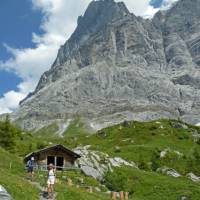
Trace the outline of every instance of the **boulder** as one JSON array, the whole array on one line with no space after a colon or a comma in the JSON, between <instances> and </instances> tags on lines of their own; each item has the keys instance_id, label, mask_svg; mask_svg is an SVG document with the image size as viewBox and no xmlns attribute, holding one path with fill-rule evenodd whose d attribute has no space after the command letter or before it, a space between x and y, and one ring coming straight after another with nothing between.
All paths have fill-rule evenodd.
<instances>
[{"instance_id":1,"label":"boulder","mask_svg":"<svg viewBox=\"0 0 200 200\"><path fill-rule=\"evenodd\" d=\"M197 176L191 172L192 173L188 173L186 176L194 182L200 182L200 177Z\"/></svg>"},{"instance_id":2,"label":"boulder","mask_svg":"<svg viewBox=\"0 0 200 200\"><path fill-rule=\"evenodd\" d=\"M183 176L180 174L175 170L164 166L164 167L159 168L158 167L157 172L163 173L161 174L167 174L165 175L171 176L177 178Z\"/></svg>"},{"instance_id":3,"label":"boulder","mask_svg":"<svg viewBox=\"0 0 200 200\"><path fill-rule=\"evenodd\" d=\"M13 199L3 186L0 185L0 200L13 200Z\"/></svg>"},{"instance_id":4,"label":"boulder","mask_svg":"<svg viewBox=\"0 0 200 200\"><path fill-rule=\"evenodd\" d=\"M113 157L115 158L109 157L109 155L108 154L98 151L90 150L91 146L80 146L73 150L78 154L81 155L81 159L80 157L76 162L76 165L80 167L82 171L85 175L90 176L96 179L101 180L102 180L104 175L108 170L112 171L114 167L118 167L127 166L137 168L137 165L133 162L129 162L119 157Z\"/></svg>"}]
</instances>

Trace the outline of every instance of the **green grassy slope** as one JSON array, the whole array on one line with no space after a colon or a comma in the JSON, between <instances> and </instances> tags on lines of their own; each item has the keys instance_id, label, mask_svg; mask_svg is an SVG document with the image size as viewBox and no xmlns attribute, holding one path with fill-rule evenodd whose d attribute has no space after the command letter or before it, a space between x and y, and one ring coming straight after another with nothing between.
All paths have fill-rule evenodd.
<instances>
[{"instance_id":1,"label":"green grassy slope","mask_svg":"<svg viewBox=\"0 0 200 200\"><path fill-rule=\"evenodd\" d=\"M194 139L193 133L200 134L200 129L196 127L177 121L172 120L158 120L160 121L146 122L129 122L106 128L98 132L94 135L79 135L75 141L74 137L69 137L64 140L64 144L68 146L74 147L79 144L84 145L91 145L91 149L105 152L114 157L121 157L127 160L136 162L139 165L140 169L126 169L122 168L116 169L114 173L109 173L105 183L111 188L109 189L118 190L134 191L133 199L140 200L177 200L184 196L191 200L198 200L200 197L200 184L192 182L192 181L186 178L176 178L156 173L155 170L160 167L165 166L176 170L183 175L192 172L200 176L200 146L199 139ZM169 151L164 158L160 158L160 154L164 149L169 149ZM175 152L178 152L182 155L180 156Z\"/></svg>"},{"instance_id":2,"label":"green grassy slope","mask_svg":"<svg viewBox=\"0 0 200 200\"><path fill-rule=\"evenodd\" d=\"M197 157L200 156L200 147L199 140L195 141L195 140L191 133L195 132L200 133L200 129L199 128L188 125L187 124L188 128L174 128L173 126L180 122L174 121L164 120L160 120L159 123L155 121L142 123L143 122L130 122L126 125L122 124L111 127L109 127L97 132L97 134L93 135L85 136L83 135L78 137L78 141L73 142L74 138L70 137L64 140L65 144L72 147L78 144L87 145L91 145L91 148L97 150L105 152L114 157L118 156L130 161L133 161L137 163L146 163L146 168L151 165L152 159L160 154L160 152L166 149L170 149L171 152L168 153L166 157L162 159L158 159L158 165L162 166L166 165L167 166L175 169L181 173L185 174L190 172L191 168L190 164L192 159L194 161L195 152ZM198 175L200 175L200 168L193 171ZM179 157L173 151L177 151L183 155Z\"/></svg>"},{"instance_id":3,"label":"green grassy slope","mask_svg":"<svg viewBox=\"0 0 200 200\"><path fill-rule=\"evenodd\" d=\"M50 145L59 143L71 148L81 145L91 145L91 149L108 153L112 157L121 157L127 160L136 162L140 169L120 168L116 168L113 173L110 172L106 175L104 184L112 190L118 191L123 190L131 192L130 200L178 200L185 196L190 200L198 200L200 196L200 184L193 182L187 178L174 178L156 172L156 169L163 166L167 166L176 170L183 175L193 171L196 175L200 175L200 144L199 139L196 139L191 135L200 133L200 129L190 125L186 125L177 121L163 120L149 122L128 122L106 128L92 135L83 129L83 124L77 125L77 121L71 124L63 139L56 137L50 127L35 135L29 134L23 134L16 139L15 146L11 151L14 153L10 153L0 148L0 184L4 185L7 190L17 199L38 199L39 191L25 180L25 173L22 161L19 157L37 149ZM62 200L67 199L72 200L98 200L109 199L109 196L102 193L89 194L85 189L86 186L101 187L99 183L91 178L86 177L79 172L67 172L67 174L63 174L59 176L59 182L56 186L56 190L58 194L58 200ZM71 177L75 185L70 188L66 186L66 177ZM39 183L46 185L46 178L39 175L37 178ZM164 158L160 158L160 152L166 149L171 149ZM78 177L84 178L86 185L79 185L76 181ZM53 134L47 138L49 130ZM12 168L9 167L12 160ZM175 152L178 152L182 155L180 156Z\"/></svg>"},{"instance_id":4,"label":"green grassy slope","mask_svg":"<svg viewBox=\"0 0 200 200\"><path fill-rule=\"evenodd\" d=\"M0 185L3 185L12 196L15 200L30 200L30 199L34 200L38 200L38 195L39 191L28 182L25 178L24 167L22 164L21 160L15 155L11 154L4 150L0 148Z\"/></svg>"},{"instance_id":5,"label":"green grassy slope","mask_svg":"<svg viewBox=\"0 0 200 200\"><path fill-rule=\"evenodd\" d=\"M121 185L123 185L123 190L131 192L131 199L138 200L178 200L184 197L191 200L199 200L200 196L200 184L196 184L189 180L185 178L176 178L165 176L152 172L147 172L135 169L125 168L122 169L118 168L112 173L108 174L106 178L108 187L116 191L121 190Z\"/></svg>"},{"instance_id":6,"label":"green grassy slope","mask_svg":"<svg viewBox=\"0 0 200 200\"><path fill-rule=\"evenodd\" d=\"M52 137L43 136L42 139L39 135L33 136L32 134L24 132L10 124L9 119L5 123L3 122L0 123L0 185L3 185L6 189L12 196L16 200L38 200L39 198L40 191L35 184L30 183L27 179L27 174L23 162L23 156L28 153L37 149L37 150L49 145L52 140ZM67 178L63 179L62 175L69 176L73 179L82 176L85 180L85 186L95 186L99 184L99 183L91 178L86 177L78 172L78 174L74 172L67 172L67 174L62 174L57 177L59 181L56 185L55 189L57 193L57 200L71 199L76 200L86 200L84 199L93 200L103 200L108 198L104 195L96 193L91 194L86 191L85 188L81 188L77 189L75 185L69 188L66 183L66 179ZM34 178L34 182L38 183L42 186L46 187L46 183L47 179L43 172L36 172ZM8 144L6 143L13 144L7 149L4 144ZM10 137L4 137L6 132ZM59 144L60 138L55 139ZM15 129L18 130L17 135L12 133L16 133ZM2 146L8 150L3 149L1 146ZM53 139L54 143L56 141ZM48 132L46 131L44 134ZM12 143L9 142L12 141Z\"/></svg>"},{"instance_id":7,"label":"green grassy slope","mask_svg":"<svg viewBox=\"0 0 200 200\"><path fill-rule=\"evenodd\" d=\"M39 200L39 195L41 191L39 190L28 181L26 179L26 173L22 164L22 160L15 155L11 154L4 150L0 148L0 185L3 185L12 196L16 200ZM107 195L98 194L98 193L91 194L87 192L85 188L76 188L76 186L71 187L67 187L66 180L61 178L63 176L58 176L59 181L56 185L55 191L57 192L57 200L63 200L67 199L72 200L104 200L108 199ZM97 181L74 172L67 172L66 176L73 179L77 177L83 177L86 182L85 186L96 186L98 185ZM46 176L42 176L36 172L34 181L35 181L46 187ZM66 174L61 174L64 175Z\"/></svg>"}]
</instances>

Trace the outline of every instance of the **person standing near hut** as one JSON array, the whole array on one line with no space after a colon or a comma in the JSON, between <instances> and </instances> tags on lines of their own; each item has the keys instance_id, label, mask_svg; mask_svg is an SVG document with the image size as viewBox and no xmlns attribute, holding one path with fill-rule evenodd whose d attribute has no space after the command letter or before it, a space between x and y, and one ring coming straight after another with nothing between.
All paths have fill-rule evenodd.
<instances>
[{"instance_id":1,"label":"person standing near hut","mask_svg":"<svg viewBox=\"0 0 200 200\"><path fill-rule=\"evenodd\" d=\"M28 161L26 167L27 165L28 178L32 181L33 181L34 173L34 165L35 167L34 157L30 157L32 158Z\"/></svg>"},{"instance_id":2,"label":"person standing near hut","mask_svg":"<svg viewBox=\"0 0 200 200\"><path fill-rule=\"evenodd\" d=\"M48 178L47 182L48 188L47 187L48 192L48 196L49 198L53 198L54 188L54 186L56 178L55 169L53 164L49 164L48 169Z\"/></svg>"}]
</instances>

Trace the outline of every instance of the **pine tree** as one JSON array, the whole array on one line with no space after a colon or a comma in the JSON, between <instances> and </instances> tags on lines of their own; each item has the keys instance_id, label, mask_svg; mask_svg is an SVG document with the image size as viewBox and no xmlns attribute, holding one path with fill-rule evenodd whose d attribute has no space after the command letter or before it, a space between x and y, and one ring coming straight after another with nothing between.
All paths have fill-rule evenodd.
<instances>
[{"instance_id":1,"label":"pine tree","mask_svg":"<svg viewBox=\"0 0 200 200\"><path fill-rule=\"evenodd\" d=\"M6 117L5 121L1 122L0 123L0 146L6 149L12 149L14 147L15 143L15 141L16 137L20 135L20 133L19 129L15 127L11 124L9 116L6 116Z\"/></svg>"}]
</instances>

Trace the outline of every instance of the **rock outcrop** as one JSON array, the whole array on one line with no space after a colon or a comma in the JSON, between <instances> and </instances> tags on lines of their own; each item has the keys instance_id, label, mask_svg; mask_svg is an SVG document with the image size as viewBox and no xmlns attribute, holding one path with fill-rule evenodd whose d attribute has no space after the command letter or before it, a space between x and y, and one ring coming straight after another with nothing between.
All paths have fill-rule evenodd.
<instances>
[{"instance_id":1,"label":"rock outcrop","mask_svg":"<svg viewBox=\"0 0 200 200\"><path fill-rule=\"evenodd\" d=\"M102 180L106 172L111 171L116 167L121 167L126 166L130 167L137 168L137 165L133 162L129 162L119 157L112 158L107 154L102 152L96 151L90 149L90 146L80 146L73 150L75 152L81 156L82 157L78 159L76 163L77 167L78 165L82 171L85 175L90 176L96 179L101 180Z\"/></svg>"},{"instance_id":2,"label":"rock outcrop","mask_svg":"<svg viewBox=\"0 0 200 200\"><path fill-rule=\"evenodd\" d=\"M92 128L97 129L126 120L140 120L145 121L160 118L180 118L186 121L194 124L199 123L200 113L200 21L200 0L181 0L174 5L171 9L163 12L159 11L152 20L137 17L133 14L129 12L124 3L117 3L112 0L100 0L91 2L84 15L78 18L78 24L76 29L69 40L60 48L56 59L50 70L44 73L41 78L35 91L22 102L19 109L12 116L13 120L20 124L25 129L36 129L51 123L56 120L80 118Z\"/></svg>"},{"instance_id":3,"label":"rock outcrop","mask_svg":"<svg viewBox=\"0 0 200 200\"><path fill-rule=\"evenodd\" d=\"M0 199L3 200L13 200L13 199L3 186L0 185Z\"/></svg>"}]
</instances>

